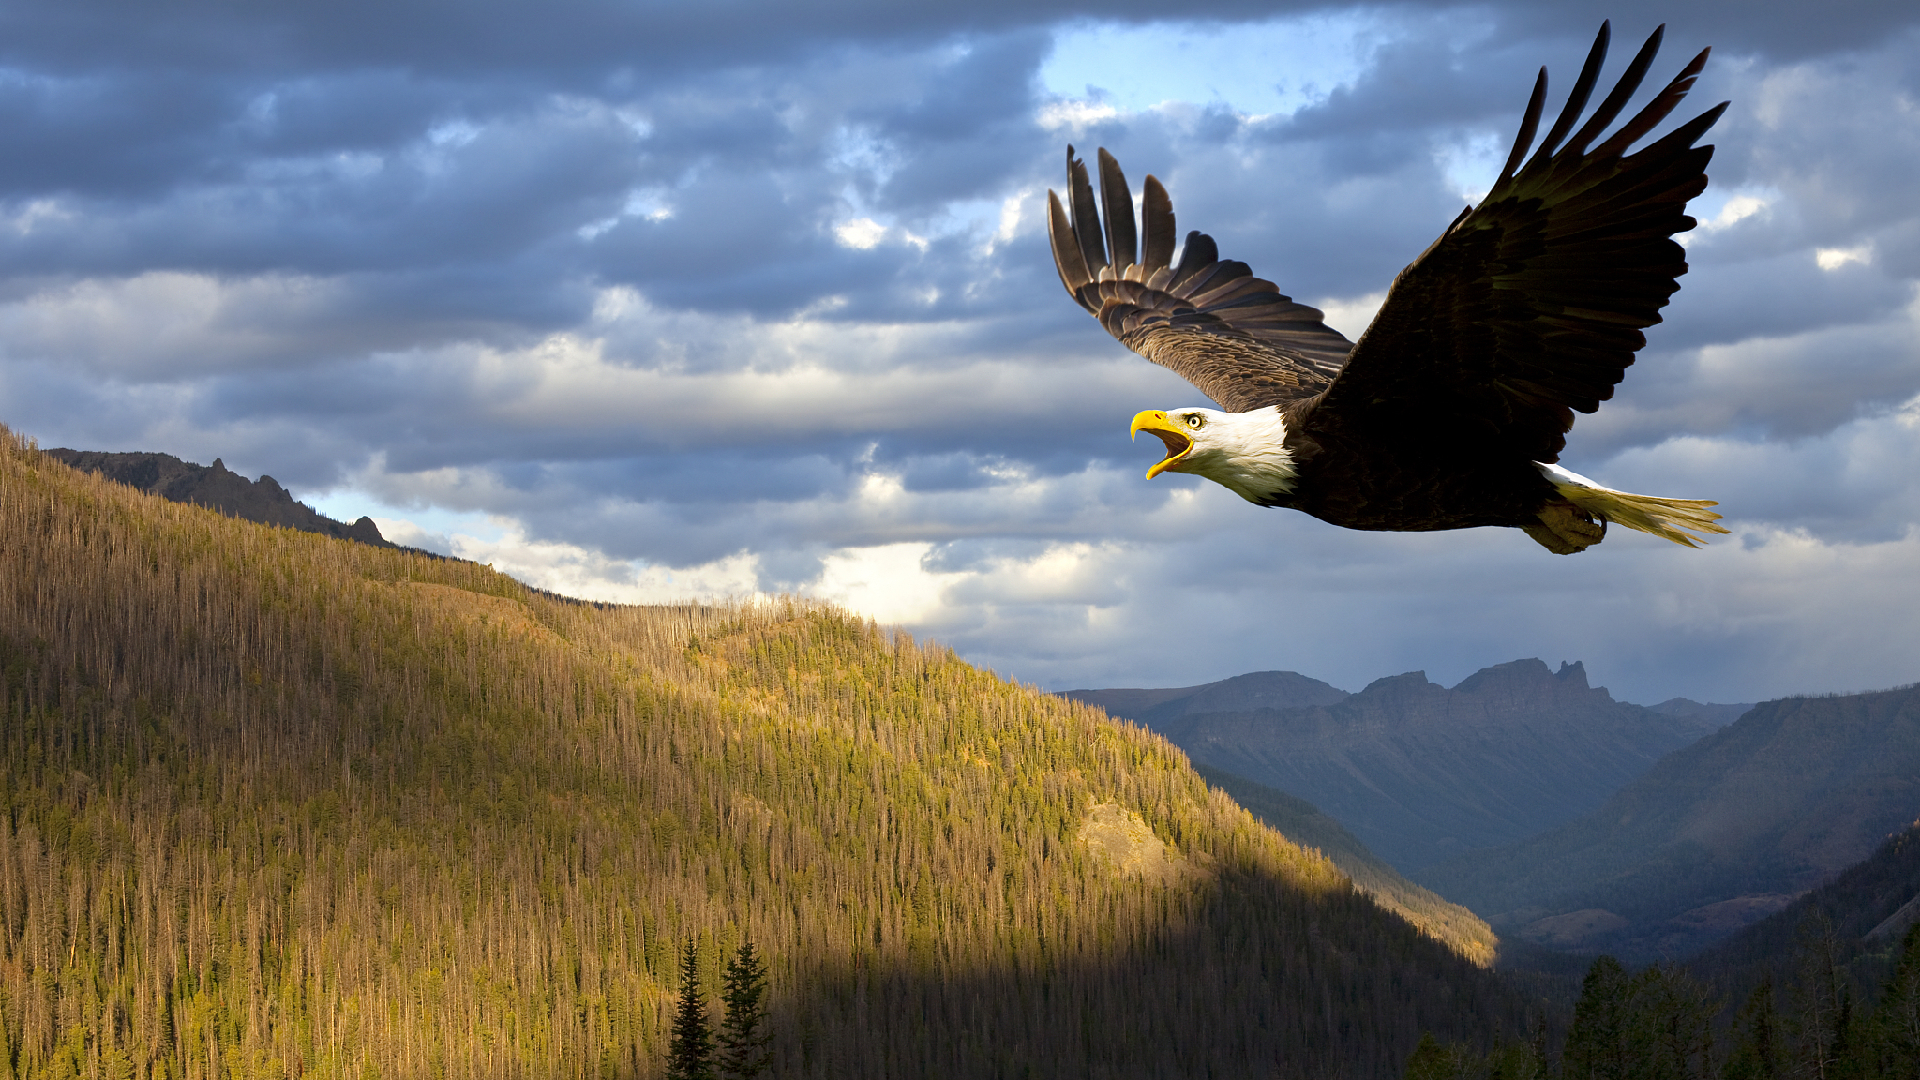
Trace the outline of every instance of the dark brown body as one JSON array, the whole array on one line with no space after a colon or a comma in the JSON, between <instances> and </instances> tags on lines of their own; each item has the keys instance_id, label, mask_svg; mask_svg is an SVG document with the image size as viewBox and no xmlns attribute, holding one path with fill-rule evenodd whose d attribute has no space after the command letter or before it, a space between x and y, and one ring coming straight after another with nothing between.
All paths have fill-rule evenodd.
<instances>
[{"instance_id":1,"label":"dark brown body","mask_svg":"<svg viewBox=\"0 0 1920 1080\"><path fill-rule=\"evenodd\" d=\"M1558 495L1534 464L1497 440L1464 441L1460 429L1447 430L1443 415L1402 415L1391 418L1392 437L1368 430L1354 431L1351 423L1315 423L1315 398L1287 409L1288 434L1286 444L1300 473L1294 490L1266 504L1299 510L1336 526L1365 531L1434 531L1488 526L1523 527L1538 524L1540 510Z\"/></svg>"}]
</instances>

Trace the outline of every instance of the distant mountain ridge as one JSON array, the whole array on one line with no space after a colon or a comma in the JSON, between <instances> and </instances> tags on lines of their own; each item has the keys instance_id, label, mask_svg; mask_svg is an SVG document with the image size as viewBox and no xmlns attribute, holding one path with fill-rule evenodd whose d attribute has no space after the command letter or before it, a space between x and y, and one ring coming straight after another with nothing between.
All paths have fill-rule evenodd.
<instances>
[{"instance_id":1,"label":"distant mountain ridge","mask_svg":"<svg viewBox=\"0 0 1920 1080\"><path fill-rule=\"evenodd\" d=\"M268 474L254 482L227 469L220 457L207 467L164 453L82 451L58 447L41 452L84 472L96 472L108 479L174 501L200 505L242 519L391 548L370 517L363 516L349 525L323 515L297 500Z\"/></svg>"},{"instance_id":2,"label":"distant mountain ridge","mask_svg":"<svg viewBox=\"0 0 1920 1080\"><path fill-rule=\"evenodd\" d=\"M1232 712L1263 708L1296 708L1335 704L1351 696L1348 692L1292 671L1261 671L1190 687L1159 689L1096 689L1063 691L1062 695L1105 709L1111 715L1146 723L1149 712L1157 720L1215 712Z\"/></svg>"},{"instance_id":3,"label":"distant mountain ridge","mask_svg":"<svg viewBox=\"0 0 1920 1080\"><path fill-rule=\"evenodd\" d=\"M1294 672L1261 672L1176 690L1067 690L1064 695L1136 721L1167 737L1196 760L1305 799L1346 826L1373 852L1407 873L1468 850L1498 846L1552 828L1593 809L1672 750L1689 744L1747 708L1742 705L1705 705L1678 698L1651 708L1615 701L1604 688L1589 687L1582 663L1565 664L1556 672L1536 658L1485 668L1448 690L1419 672L1379 679L1355 695Z\"/></svg>"},{"instance_id":4,"label":"distant mountain ridge","mask_svg":"<svg viewBox=\"0 0 1920 1080\"><path fill-rule=\"evenodd\" d=\"M1920 685L1866 694L1791 698L1761 703L1725 728L1669 755L1591 813L1541 835L1493 850L1472 853L1410 874L1418 882L1487 916L1497 929L1564 947L1608 950L1627 957L1683 956L1789 905L1795 897L1867 858L1884 839L1920 816Z\"/></svg>"}]
</instances>

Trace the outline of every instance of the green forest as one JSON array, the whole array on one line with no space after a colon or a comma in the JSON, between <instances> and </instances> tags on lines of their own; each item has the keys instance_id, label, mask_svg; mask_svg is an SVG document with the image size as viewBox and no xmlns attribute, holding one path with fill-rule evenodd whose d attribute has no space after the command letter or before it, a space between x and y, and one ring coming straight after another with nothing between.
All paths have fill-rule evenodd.
<instances>
[{"instance_id":1,"label":"green forest","mask_svg":"<svg viewBox=\"0 0 1920 1080\"><path fill-rule=\"evenodd\" d=\"M1776 1080L1920 1080L1920 923L1889 951L1890 971L1878 985L1862 985L1859 957L1850 957L1829 922L1815 916L1800 922L1797 945L1778 958L1787 969L1784 979L1764 972L1737 1009L1683 965L1653 964L1633 971L1608 955L1597 958L1588 970L1563 1044L1541 1025L1529 1039L1504 1040L1489 1053L1425 1036L1409 1058L1404 1080Z\"/></svg>"},{"instance_id":2,"label":"green forest","mask_svg":"<svg viewBox=\"0 0 1920 1080\"><path fill-rule=\"evenodd\" d=\"M691 939L704 1000L719 1000L727 962L749 938L766 964L765 1031L772 1076L1398 1076L1422 1035L1479 1049L1522 1034L1537 1011L1490 972L1484 943L1413 925L1361 894L1318 853L1292 844L1201 780L1176 748L1142 729L968 666L951 653L812 602L634 608L580 604L533 592L489 568L238 521L80 474L0 429L0 1078L653 1077L665 1074L684 943Z\"/></svg>"}]
</instances>

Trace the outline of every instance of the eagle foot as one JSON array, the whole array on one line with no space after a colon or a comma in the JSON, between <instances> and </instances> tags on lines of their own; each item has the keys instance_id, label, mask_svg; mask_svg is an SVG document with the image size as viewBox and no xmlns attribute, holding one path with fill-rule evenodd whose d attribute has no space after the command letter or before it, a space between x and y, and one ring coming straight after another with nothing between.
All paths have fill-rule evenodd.
<instances>
[{"instance_id":1,"label":"eagle foot","mask_svg":"<svg viewBox=\"0 0 1920 1080\"><path fill-rule=\"evenodd\" d=\"M1538 516L1542 524L1521 526L1523 531L1541 545L1556 554L1572 554L1599 543L1605 535L1606 523L1604 519L1598 519L1570 502L1561 501L1549 503L1540 510Z\"/></svg>"}]
</instances>

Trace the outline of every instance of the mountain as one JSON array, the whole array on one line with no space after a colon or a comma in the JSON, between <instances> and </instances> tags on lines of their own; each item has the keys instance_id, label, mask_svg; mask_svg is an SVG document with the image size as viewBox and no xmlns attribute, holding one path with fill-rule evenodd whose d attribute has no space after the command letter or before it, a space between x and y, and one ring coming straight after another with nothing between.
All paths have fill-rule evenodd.
<instances>
[{"instance_id":1,"label":"mountain","mask_svg":"<svg viewBox=\"0 0 1920 1080\"><path fill-rule=\"evenodd\" d=\"M328 518L299 502L270 476L263 475L255 482L228 470L218 457L211 466L203 466L161 453L115 453L57 448L42 452L83 472L96 472L108 479L169 500L203 506L242 519L391 548L370 517L363 516L350 525Z\"/></svg>"},{"instance_id":2,"label":"mountain","mask_svg":"<svg viewBox=\"0 0 1920 1080\"><path fill-rule=\"evenodd\" d=\"M1717 730L1731 723L1753 707L1753 703L1735 704L1700 703L1683 697L1676 697L1652 706L1647 706L1650 711L1692 722L1704 734L1709 731Z\"/></svg>"},{"instance_id":3,"label":"mountain","mask_svg":"<svg viewBox=\"0 0 1920 1080\"><path fill-rule=\"evenodd\" d=\"M1794 898L1869 856L1886 837L1920 816L1920 687L1878 693L1785 699L1760 703L1731 725L1666 757L1592 813L1534 838L1435 865L1409 876L1521 937L1568 948L1603 949L1629 958L1683 956L1787 906Z\"/></svg>"},{"instance_id":4,"label":"mountain","mask_svg":"<svg viewBox=\"0 0 1920 1080\"><path fill-rule=\"evenodd\" d=\"M1336 821L1307 802L1286 793L1202 764L1194 765L1197 774L1293 843L1320 851L1363 892L1434 937L1454 943L1456 949L1480 962L1492 962L1501 944L1486 923L1463 906L1455 904L1414 883L1365 848L1363 844Z\"/></svg>"},{"instance_id":5,"label":"mountain","mask_svg":"<svg viewBox=\"0 0 1920 1080\"><path fill-rule=\"evenodd\" d=\"M1556 673L1534 658L1486 668L1450 689L1429 682L1422 671L1381 679L1354 695L1293 672L1263 672L1180 690L1076 690L1064 694L1141 723L1183 748L1193 759L1298 796L1340 821L1373 852L1408 873L1466 850L1494 847L1555 826L1593 809L1665 754L1715 729L1720 717L1743 706L1699 706L1678 698L1655 709L1614 701L1605 689L1589 687L1581 663L1565 664Z\"/></svg>"},{"instance_id":6,"label":"mountain","mask_svg":"<svg viewBox=\"0 0 1920 1080\"><path fill-rule=\"evenodd\" d=\"M974 669L950 653L815 603L639 608L561 603L478 566L251 523L77 472L0 430L0 1065L14 1076L659 1076L677 996L676 951L694 939L711 1000L721 959L749 937L769 963L773 1076L1398 1076L1422 1031L1479 1044L1520 1031L1524 1003L1496 975L1362 895L1325 858L1290 843L1194 774L1181 752L1150 732Z\"/></svg>"},{"instance_id":7,"label":"mountain","mask_svg":"<svg viewBox=\"0 0 1920 1080\"><path fill-rule=\"evenodd\" d=\"M1173 689L1089 689L1065 691L1060 695L1105 709L1111 715L1146 723L1162 723L1177 718L1208 713L1239 712L1260 709L1287 709L1336 704L1350 696L1347 692L1320 681L1289 671L1267 671L1246 674L1212 683Z\"/></svg>"}]
</instances>

